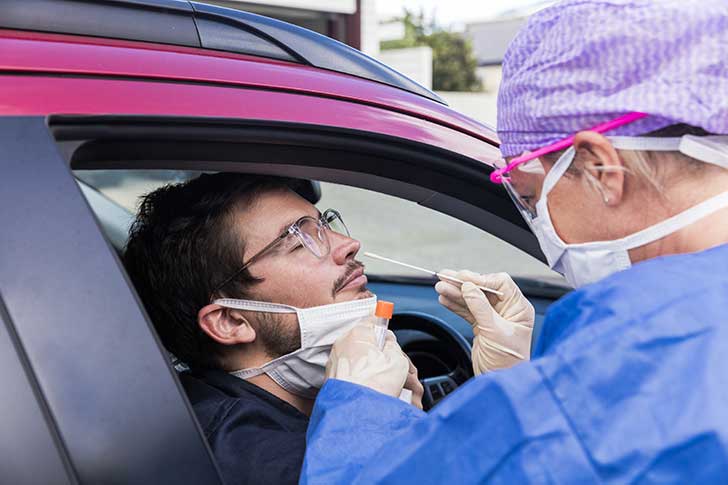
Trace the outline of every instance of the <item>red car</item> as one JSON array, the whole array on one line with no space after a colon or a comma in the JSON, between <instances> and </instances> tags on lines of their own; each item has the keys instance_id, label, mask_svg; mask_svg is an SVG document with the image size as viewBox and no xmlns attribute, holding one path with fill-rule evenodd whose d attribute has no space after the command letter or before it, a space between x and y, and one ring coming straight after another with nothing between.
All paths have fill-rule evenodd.
<instances>
[{"instance_id":1,"label":"red car","mask_svg":"<svg viewBox=\"0 0 728 485\"><path fill-rule=\"evenodd\" d=\"M0 402L1 467L2 483L221 483L216 466L178 380L117 257L123 247L134 197L150 187L205 171L231 171L276 174L323 182L310 184L315 197L351 191L352 212L368 213L385 231L378 245L395 238L427 258L429 215L400 215L396 203L439 217L452 239L452 253L464 252L457 238L465 245L476 233L480 257L507 248L541 257L536 242L503 190L488 182L491 161L499 156L494 130L449 109L438 96L382 64L336 41L285 23L244 12L180 0L6 0L0 3L0 207L0 356L3 390ZM429 280L394 273L371 277L374 292L397 303L393 325L405 350L420 368L429 407L470 376L468 324L438 306ZM543 278L519 279L540 313L565 290ZM356 236L368 233L364 222L352 225ZM415 228L396 233L408 223Z\"/></svg>"}]
</instances>

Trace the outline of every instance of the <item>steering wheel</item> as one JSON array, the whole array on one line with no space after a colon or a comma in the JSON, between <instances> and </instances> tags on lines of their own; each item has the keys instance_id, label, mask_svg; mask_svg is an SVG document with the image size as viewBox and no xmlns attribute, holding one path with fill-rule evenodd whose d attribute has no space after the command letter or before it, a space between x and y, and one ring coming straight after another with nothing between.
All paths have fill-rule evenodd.
<instances>
[{"instance_id":1,"label":"steering wheel","mask_svg":"<svg viewBox=\"0 0 728 485\"><path fill-rule=\"evenodd\" d=\"M396 333L402 347L417 367L418 361L425 357L436 364L431 369L427 369L425 377L419 368L421 382L424 388L422 403L425 411L430 409L448 394L473 376L473 370L471 356L471 346L463 336L445 322L428 314L416 312L407 312L394 315L389 324L389 329ZM411 332L404 331L416 331L417 337L408 339L399 337Z\"/></svg>"}]
</instances>

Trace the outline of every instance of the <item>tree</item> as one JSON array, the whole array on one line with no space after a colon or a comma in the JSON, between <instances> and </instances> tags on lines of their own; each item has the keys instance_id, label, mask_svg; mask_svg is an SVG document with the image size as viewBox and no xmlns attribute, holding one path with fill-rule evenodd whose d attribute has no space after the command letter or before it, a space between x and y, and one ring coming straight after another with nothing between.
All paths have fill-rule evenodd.
<instances>
[{"instance_id":1,"label":"tree","mask_svg":"<svg viewBox=\"0 0 728 485\"><path fill-rule=\"evenodd\" d=\"M382 50L423 46L429 46L433 51L433 89L441 91L482 91L482 83L476 74L477 62L470 41L461 34L445 30L439 27L434 20L428 23L422 11L417 15L406 9L402 19L405 29L405 36L401 39L381 42Z\"/></svg>"}]
</instances>

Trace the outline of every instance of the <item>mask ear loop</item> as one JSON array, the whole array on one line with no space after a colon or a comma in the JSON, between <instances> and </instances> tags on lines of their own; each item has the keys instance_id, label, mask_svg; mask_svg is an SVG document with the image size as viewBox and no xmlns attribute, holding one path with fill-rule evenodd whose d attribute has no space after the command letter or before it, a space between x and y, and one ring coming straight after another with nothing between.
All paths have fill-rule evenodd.
<instances>
[{"instance_id":1,"label":"mask ear loop","mask_svg":"<svg viewBox=\"0 0 728 485\"><path fill-rule=\"evenodd\" d=\"M707 136L703 137L687 135L682 137L680 145L680 152L691 157L702 161L706 163L710 163L728 170L728 136Z\"/></svg>"},{"instance_id":2,"label":"mask ear loop","mask_svg":"<svg viewBox=\"0 0 728 485\"><path fill-rule=\"evenodd\" d=\"M547 173L543 183L542 191L540 199L545 199L549 193L558 182L573 162L575 158L575 150L573 146L570 146L555 163L551 170Z\"/></svg>"},{"instance_id":3,"label":"mask ear loop","mask_svg":"<svg viewBox=\"0 0 728 485\"><path fill-rule=\"evenodd\" d=\"M575 148L569 147L555 163L551 170L547 173L543 183L542 192L536 207L537 217L534 223L542 227L550 227L554 237L564 247L569 245L560 238L556 232L548 210L548 202L547 204L548 195L552 189L558 182L574 160L575 154ZM543 218L540 222L537 220Z\"/></svg>"},{"instance_id":4,"label":"mask ear loop","mask_svg":"<svg viewBox=\"0 0 728 485\"><path fill-rule=\"evenodd\" d=\"M233 309L266 313L297 313L297 308L292 306L259 301L224 298L214 300L213 303L224 307Z\"/></svg>"},{"instance_id":5,"label":"mask ear loop","mask_svg":"<svg viewBox=\"0 0 728 485\"><path fill-rule=\"evenodd\" d=\"M548 193L552 190L564 174L575 161L576 151L573 146L567 149L555 163L553 168L548 173L543 185L542 197L546 197ZM593 187L600 193L605 204L609 204L609 197L602 186L595 180L593 180Z\"/></svg>"}]
</instances>

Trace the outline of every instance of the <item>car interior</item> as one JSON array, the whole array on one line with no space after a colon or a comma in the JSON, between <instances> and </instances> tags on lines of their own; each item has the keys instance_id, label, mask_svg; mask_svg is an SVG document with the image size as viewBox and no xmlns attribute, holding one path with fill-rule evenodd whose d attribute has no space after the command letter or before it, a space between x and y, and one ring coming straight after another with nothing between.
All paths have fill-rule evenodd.
<instances>
[{"instance_id":1,"label":"car interior","mask_svg":"<svg viewBox=\"0 0 728 485\"><path fill-rule=\"evenodd\" d=\"M567 290L562 280L537 259L514 246L522 229L476 207L503 207L511 202L478 186L477 191L458 182L458 170L464 164L455 153L432 154L432 146L402 146L402 140L388 140L390 147L376 140L376 152L363 133L309 133L302 148L301 126L252 126L247 123L233 124L229 121L140 119L111 117L58 117L49 124L104 234L118 256L122 253L139 197L159 186L185 181L203 172L241 172L280 175L305 180L305 196L322 210L331 207L341 211L354 237L362 241L363 249L437 270L447 267L485 272L506 271L513 274L537 310L535 341L547 306ZM395 314L389 325L417 368L425 389L424 403L427 410L473 375L469 352L473 334L468 323L439 305L434 287L435 279L364 258L370 282L369 287L381 299L395 302ZM447 164L450 179L431 173ZM472 180L486 180L480 167L480 173L469 173ZM388 215L386 222L379 217L385 210ZM412 165L417 166L417 174L412 177Z\"/></svg>"}]
</instances>

